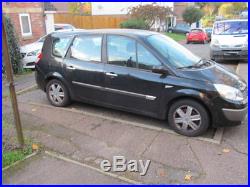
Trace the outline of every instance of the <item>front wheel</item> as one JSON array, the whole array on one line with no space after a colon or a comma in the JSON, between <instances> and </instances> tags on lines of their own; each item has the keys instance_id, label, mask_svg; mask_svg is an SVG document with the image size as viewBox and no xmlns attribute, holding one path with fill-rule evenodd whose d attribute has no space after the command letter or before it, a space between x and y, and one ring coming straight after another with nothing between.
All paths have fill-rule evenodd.
<instances>
[{"instance_id":1,"label":"front wheel","mask_svg":"<svg viewBox=\"0 0 250 187\"><path fill-rule=\"evenodd\" d=\"M68 90L67 89L61 81L54 79L47 83L46 88L47 97L51 104L55 106L60 107L66 106L70 103L70 99Z\"/></svg>"},{"instance_id":2,"label":"front wheel","mask_svg":"<svg viewBox=\"0 0 250 187\"><path fill-rule=\"evenodd\" d=\"M168 121L170 126L178 133L183 135L192 137L193 136L197 136L202 134L208 129L210 120L209 117L207 110L199 103L193 100L188 99L184 99L176 102L170 107L168 114Z\"/></svg>"}]
</instances>

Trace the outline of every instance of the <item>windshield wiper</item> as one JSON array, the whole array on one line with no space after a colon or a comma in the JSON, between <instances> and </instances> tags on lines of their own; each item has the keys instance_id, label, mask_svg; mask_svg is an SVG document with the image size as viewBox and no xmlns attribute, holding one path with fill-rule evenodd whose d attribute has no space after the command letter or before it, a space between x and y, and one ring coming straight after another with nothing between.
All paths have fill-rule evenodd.
<instances>
[{"instance_id":1,"label":"windshield wiper","mask_svg":"<svg viewBox=\"0 0 250 187\"><path fill-rule=\"evenodd\" d=\"M203 59L201 59L196 63L192 65L180 67L176 68L179 69L185 69L188 68L186 69L192 68L196 68L200 67L205 64L209 62L207 60L202 58Z\"/></svg>"}]
</instances>

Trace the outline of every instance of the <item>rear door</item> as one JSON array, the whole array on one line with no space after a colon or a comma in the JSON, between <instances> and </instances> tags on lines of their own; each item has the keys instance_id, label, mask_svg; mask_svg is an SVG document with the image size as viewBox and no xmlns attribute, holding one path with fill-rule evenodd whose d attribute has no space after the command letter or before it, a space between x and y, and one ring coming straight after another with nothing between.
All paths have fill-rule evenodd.
<instances>
[{"instance_id":1,"label":"rear door","mask_svg":"<svg viewBox=\"0 0 250 187\"><path fill-rule=\"evenodd\" d=\"M76 36L69 49L67 56L65 60L65 67L64 67L67 78L70 82L74 93L77 98L94 101L103 102L104 97L103 96L104 76L103 68L104 68L103 60L102 55L102 47L103 35L94 34L92 35L82 35Z\"/></svg>"}]
</instances>

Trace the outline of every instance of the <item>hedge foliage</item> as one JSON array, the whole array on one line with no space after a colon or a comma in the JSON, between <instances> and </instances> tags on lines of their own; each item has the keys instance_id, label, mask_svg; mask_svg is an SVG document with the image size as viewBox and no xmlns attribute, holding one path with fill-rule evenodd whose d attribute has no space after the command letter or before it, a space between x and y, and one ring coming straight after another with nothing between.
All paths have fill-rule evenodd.
<instances>
[{"instance_id":1,"label":"hedge foliage","mask_svg":"<svg viewBox=\"0 0 250 187\"><path fill-rule=\"evenodd\" d=\"M129 19L129 20L122 22L120 25L121 28L125 28L136 29L148 30L149 29L149 25L142 19Z\"/></svg>"},{"instance_id":2,"label":"hedge foliage","mask_svg":"<svg viewBox=\"0 0 250 187\"><path fill-rule=\"evenodd\" d=\"M13 71L15 74L18 73L22 72L21 56L20 49L19 41L13 25L10 18L9 17L5 15L3 20L5 23L6 31L7 35L8 51L9 51L10 59L12 66ZM4 67L4 63L2 63L2 73L3 73L5 68ZM3 48L2 50L4 50Z\"/></svg>"}]
</instances>

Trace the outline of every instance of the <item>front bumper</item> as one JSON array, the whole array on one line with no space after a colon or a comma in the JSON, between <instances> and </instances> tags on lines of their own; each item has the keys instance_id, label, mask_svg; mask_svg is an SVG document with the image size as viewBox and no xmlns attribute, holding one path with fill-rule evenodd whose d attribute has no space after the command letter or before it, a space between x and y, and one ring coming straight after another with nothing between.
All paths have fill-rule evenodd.
<instances>
[{"instance_id":1,"label":"front bumper","mask_svg":"<svg viewBox=\"0 0 250 187\"><path fill-rule=\"evenodd\" d=\"M223 108L222 110L224 114L224 115L228 120L233 121L243 121L245 119L248 109L248 107L246 107L242 109L233 109Z\"/></svg>"},{"instance_id":2,"label":"front bumper","mask_svg":"<svg viewBox=\"0 0 250 187\"><path fill-rule=\"evenodd\" d=\"M210 55L211 59L220 60L248 60L248 50L238 49L222 49L218 50L210 49Z\"/></svg>"},{"instance_id":3,"label":"front bumper","mask_svg":"<svg viewBox=\"0 0 250 187\"><path fill-rule=\"evenodd\" d=\"M34 69L35 67L35 61L38 59L35 57L25 57L21 60L23 67L23 68L27 68Z\"/></svg>"}]
</instances>

